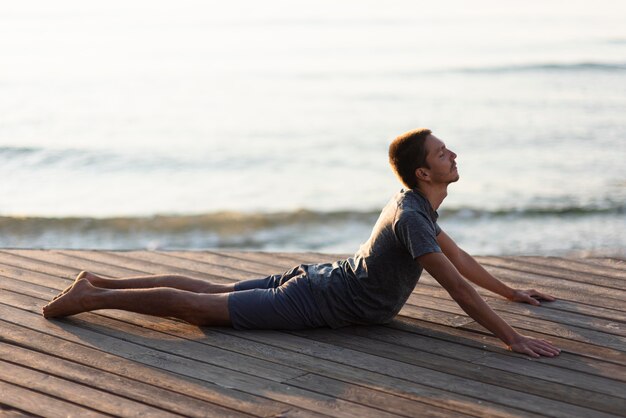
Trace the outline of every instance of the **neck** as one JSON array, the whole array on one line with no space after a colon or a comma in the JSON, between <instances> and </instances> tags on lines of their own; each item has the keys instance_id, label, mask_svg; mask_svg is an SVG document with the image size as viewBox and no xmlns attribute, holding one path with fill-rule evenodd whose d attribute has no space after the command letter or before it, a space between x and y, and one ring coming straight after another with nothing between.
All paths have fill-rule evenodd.
<instances>
[{"instance_id":1,"label":"neck","mask_svg":"<svg viewBox=\"0 0 626 418\"><path fill-rule=\"evenodd\" d=\"M427 184L422 183L418 185L418 190L426 197L434 211L437 211L439 207L447 195L447 185L440 185L434 186Z\"/></svg>"}]
</instances>

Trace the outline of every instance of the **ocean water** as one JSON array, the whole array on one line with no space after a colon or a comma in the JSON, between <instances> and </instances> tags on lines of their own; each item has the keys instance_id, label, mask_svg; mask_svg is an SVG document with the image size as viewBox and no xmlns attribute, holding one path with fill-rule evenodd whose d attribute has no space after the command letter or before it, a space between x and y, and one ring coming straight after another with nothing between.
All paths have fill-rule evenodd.
<instances>
[{"instance_id":1,"label":"ocean water","mask_svg":"<svg viewBox=\"0 0 626 418\"><path fill-rule=\"evenodd\" d=\"M0 247L133 249L138 248L234 248L295 251L352 252L367 239L381 207L401 188L387 164L387 146L396 135L418 126L428 127L456 153L461 180L451 186L440 212L440 226L465 249L476 254L593 254L626 256L626 8L623 1L527 1L523 2L403 1L231 1L112 1L101 3L62 0L54 3L30 0L0 4Z\"/></svg>"}]
</instances>

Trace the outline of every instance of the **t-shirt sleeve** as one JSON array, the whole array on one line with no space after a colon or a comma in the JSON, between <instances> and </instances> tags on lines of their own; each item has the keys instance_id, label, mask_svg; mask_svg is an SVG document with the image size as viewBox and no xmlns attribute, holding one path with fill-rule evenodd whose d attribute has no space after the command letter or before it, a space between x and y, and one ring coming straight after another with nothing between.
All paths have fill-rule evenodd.
<instances>
[{"instance_id":1,"label":"t-shirt sleeve","mask_svg":"<svg viewBox=\"0 0 626 418\"><path fill-rule=\"evenodd\" d=\"M442 252L437 242L436 237L441 230L436 223L433 222L423 214L417 211L402 212L398 218L394 227L395 232L399 240L407 249L414 259L422 255L435 252Z\"/></svg>"}]
</instances>

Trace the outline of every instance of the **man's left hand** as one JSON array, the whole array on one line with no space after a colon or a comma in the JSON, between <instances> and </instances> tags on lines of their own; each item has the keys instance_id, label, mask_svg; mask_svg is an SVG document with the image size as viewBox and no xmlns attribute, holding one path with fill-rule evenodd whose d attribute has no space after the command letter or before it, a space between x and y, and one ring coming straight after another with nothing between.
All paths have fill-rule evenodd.
<instances>
[{"instance_id":1,"label":"man's left hand","mask_svg":"<svg viewBox=\"0 0 626 418\"><path fill-rule=\"evenodd\" d=\"M526 303L537 306L540 305L540 300L549 301L553 301L557 300L553 296L541 293L535 290L536 289L524 290L519 289L514 291L513 296L508 299L515 302Z\"/></svg>"}]
</instances>

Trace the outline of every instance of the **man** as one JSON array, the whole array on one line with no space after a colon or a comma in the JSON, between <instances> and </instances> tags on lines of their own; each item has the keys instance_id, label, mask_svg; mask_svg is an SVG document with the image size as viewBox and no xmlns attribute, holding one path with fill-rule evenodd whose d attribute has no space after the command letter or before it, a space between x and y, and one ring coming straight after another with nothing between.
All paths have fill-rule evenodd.
<instances>
[{"instance_id":1,"label":"man","mask_svg":"<svg viewBox=\"0 0 626 418\"><path fill-rule=\"evenodd\" d=\"M388 322L399 312L411 293L424 268L438 281L467 314L496 335L512 350L534 357L558 355L560 351L549 342L520 335L493 311L464 278L512 301L539 305L539 299L553 301L554 297L531 290L514 290L491 275L438 227L436 211L446 196L448 185L459 180L455 154L427 129L419 129L402 134L391 143L389 150L390 165L407 188L396 195L383 209L369 239L353 257L330 264L300 265L281 275L229 284L215 284L178 275L167 275L114 279L103 278L87 272L81 272L74 283L43 308L45 318L65 316L100 309L119 309L162 317L175 317L196 325L213 326L231 326L238 329L295 329L328 326L336 328L352 324L379 324Z\"/></svg>"}]
</instances>

